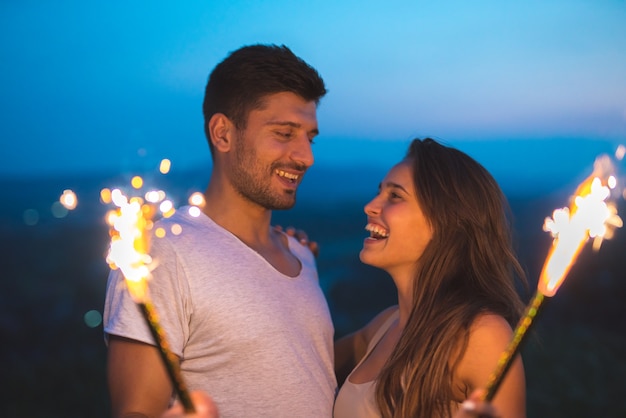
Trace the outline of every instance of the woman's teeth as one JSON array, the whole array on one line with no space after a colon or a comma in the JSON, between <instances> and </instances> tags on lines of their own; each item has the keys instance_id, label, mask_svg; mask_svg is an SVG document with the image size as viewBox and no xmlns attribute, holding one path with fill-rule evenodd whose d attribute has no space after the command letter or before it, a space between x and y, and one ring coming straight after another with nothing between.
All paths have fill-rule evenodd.
<instances>
[{"instance_id":1,"label":"woman's teeth","mask_svg":"<svg viewBox=\"0 0 626 418\"><path fill-rule=\"evenodd\" d=\"M369 231L370 233L370 237L376 239L383 239L388 237L389 236L389 232L383 228L377 225L373 224L367 224L365 228L365 230Z\"/></svg>"}]
</instances>

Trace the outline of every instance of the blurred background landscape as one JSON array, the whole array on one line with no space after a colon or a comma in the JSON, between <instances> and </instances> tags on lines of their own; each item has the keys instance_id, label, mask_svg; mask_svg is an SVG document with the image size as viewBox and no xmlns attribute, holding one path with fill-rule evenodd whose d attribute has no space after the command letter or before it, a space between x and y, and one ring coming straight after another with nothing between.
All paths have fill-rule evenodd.
<instances>
[{"instance_id":1,"label":"blurred background landscape","mask_svg":"<svg viewBox=\"0 0 626 418\"><path fill-rule=\"evenodd\" d=\"M371 198L387 169L401 158L411 138L429 136L465 151L484 165L501 184L511 203L520 255L532 282L538 275L552 240L541 226L555 208L564 207L578 183L591 173L594 159L626 142L626 1L622 0L568 0L509 2L494 0L400 0L385 3L372 0L296 2L285 0L190 0L178 3L147 0L96 2L78 1L0 0L0 158L0 340L0 417L108 417L101 315L108 267L104 259L109 239L99 192L102 187L126 187L134 174L143 175L147 186L164 189L182 205L191 192L205 190L210 158L203 132L202 101L209 71L231 51L253 43L285 44L321 72L329 91L318 108L320 134L314 149L316 161L300 188L296 208L275 214L274 223L300 227L322 246L318 261L321 284L329 301L338 337L360 326L394 300L393 285L383 273L359 264L358 255L364 235L363 204ZM626 417L626 230L622 229L596 253L586 247L557 296L545 306L523 351L527 369L529 418ZM70 213L57 202L65 189L74 190L80 202ZM164 176L155 169L165 157L172 162L171 172Z\"/></svg>"},{"instance_id":2,"label":"blurred background landscape","mask_svg":"<svg viewBox=\"0 0 626 418\"><path fill-rule=\"evenodd\" d=\"M105 378L106 355L101 320L108 266L105 261L109 238L103 214L110 208L98 202L101 187L128 186L128 178L114 174L90 177L57 177L1 180L2 198L0 231L4 244L0 259L3 275L0 284L0 368L4 382L0 412L1 417L108 417L109 407ZM626 232L618 229L615 238L605 242L597 254L586 247L558 294L546 304L537 319L531 335L522 348L527 373L528 417L626 417L626 336L624 324L626 320ZM382 167L353 167L348 169L314 168L307 174L294 209L274 213L274 224L303 228L321 247L318 263L321 285L328 299L338 337L361 326L383 308L395 303L394 286L386 274L360 263L358 253L365 235L363 205L373 194L385 171ZM567 205L569 193L564 188L532 194L505 187L515 218L515 233L521 259L528 272L532 292L552 239L541 228L545 217L551 215L553 209ZM155 176L145 173L148 182L158 183L176 202L183 203L189 194L206 186L207 170L196 170ZM74 190L79 198L78 208L69 212L58 211L59 195L67 188ZM32 221L32 212L38 213L36 223ZM626 209L621 201L621 214Z\"/></svg>"}]
</instances>

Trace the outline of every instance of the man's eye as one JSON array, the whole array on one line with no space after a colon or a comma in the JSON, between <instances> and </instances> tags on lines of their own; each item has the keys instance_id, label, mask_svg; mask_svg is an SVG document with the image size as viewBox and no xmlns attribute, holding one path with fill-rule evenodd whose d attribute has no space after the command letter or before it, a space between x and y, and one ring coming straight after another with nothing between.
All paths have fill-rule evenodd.
<instances>
[{"instance_id":1,"label":"man's eye","mask_svg":"<svg viewBox=\"0 0 626 418\"><path fill-rule=\"evenodd\" d=\"M276 133L280 136L284 138L289 139L292 137L292 132L287 132L277 131Z\"/></svg>"},{"instance_id":2,"label":"man's eye","mask_svg":"<svg viewBox=\"0 0 626 418\"><path fill-rule=\"evenodd\" d=\"M309 138L309 141L311 145L315 144L316 142L315 143L315 138Z\"/></svg>"}]
</instances>

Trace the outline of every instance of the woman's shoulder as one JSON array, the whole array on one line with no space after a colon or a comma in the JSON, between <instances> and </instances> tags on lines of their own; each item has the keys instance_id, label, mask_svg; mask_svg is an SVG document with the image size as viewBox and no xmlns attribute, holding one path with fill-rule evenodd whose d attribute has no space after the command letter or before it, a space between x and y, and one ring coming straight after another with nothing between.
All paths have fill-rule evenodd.
<instances>
[{"instance_id":1,"label":"woman's shoulder","mask_svg":"<svg viewBox=\"0 0 626 418\"><path fill-rule=\"evenodd\" d=\"M471 386L475 387L482 382L486 381L489 374L495 367L503 351L505 351L512 337L513 332L511 327L504 317L500 315L492 313L482 313L475 318L470 326L466 349L462 355L458 370L462 381L471 382Z\"/></svg>"},{"instance_id":2,"label":"woman's shoulder","mask_svg":"<svg viewBox=\"0 0 626 418\"><path fill-rule=\"evenodd\" d=\"M393 316L398 312L398 305L394 305L389 307L382 311L378 314L367 324L363 327L362 332L363 337L368 344L374 336L381 327Z\"/></svg>"},{"instance_id":3,"label":"woman's shoulder","mask_svg":"<svg viewBox=\"0 0 626 418\"><path fill-rule=\"evenodd\" d=\"M471 343L482 345L483 342L492 343L508 344L509 341L512 334L512 328L503 316L494 313L486 312L478 315L473 321L470 327L469 340L470 345Z\"/></svg>"},{"instance_id":4,"label":"woman's shoulder","mask_svg":"<svg viewBox=\"0 0 626 418\"><path fill-rule=\"evenodd\" d=\"M513 331L509 323L502 316L491 313L483 313L476 317L471 325L466 349L462 356L458 369L457 382L463 396L477 388L484 387L490 379L491 374L495 371L501 356L506 350L513 336ZM525 416L525 380L523 363L520 355L516 355L503 381L493 402L497 409L501 412L502 416L521 417Z\"/></svg>"}]
</instances>

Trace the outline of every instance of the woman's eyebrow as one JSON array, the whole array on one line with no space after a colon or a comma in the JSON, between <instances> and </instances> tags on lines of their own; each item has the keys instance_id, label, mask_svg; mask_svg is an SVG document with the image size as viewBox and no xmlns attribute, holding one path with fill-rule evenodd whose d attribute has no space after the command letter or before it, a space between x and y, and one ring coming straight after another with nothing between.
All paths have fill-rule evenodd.
<instances>
[{"instance_id":1,"label":"woman's eyebrow","mask_svg":"<svg viewBox=\"0 0 626 418\"><path fill-rule=\"evenodd\" d=\"M396 188L401 190L405 192L406 193L408 193L407 189L401 185L397 183L392 182L388 181L390 182L386 182L383 186L382 182L380 185L379 183L379 191L382 187L391 188Z\"/></svg>"}]
</instances>

